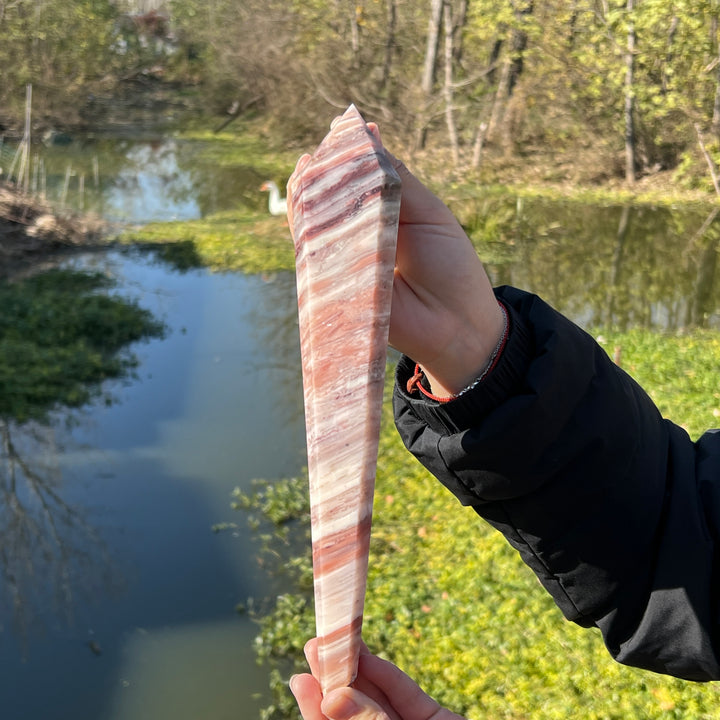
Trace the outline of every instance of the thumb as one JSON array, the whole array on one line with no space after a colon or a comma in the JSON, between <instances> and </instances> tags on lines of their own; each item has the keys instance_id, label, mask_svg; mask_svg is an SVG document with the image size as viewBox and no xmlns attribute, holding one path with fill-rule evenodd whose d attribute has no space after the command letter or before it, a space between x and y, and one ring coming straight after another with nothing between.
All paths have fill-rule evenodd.
<instances>
[{"instance_id":1,"label":"thumb","mask_svg":"<svg viewBox=\"0 0 720 720\"><path fill-rule=\"evenodd\" d=\"M403 198L400 211L400 220L413 223L426 222L433 224L439 224L443 222L455 222L455 218L444 203L421 182L407 167L404 162L396 157L383 145L378 125L373 122L368 122L367 127L383 148L386 155L402 181L403 191Z\"/></svg>"},{"instance_id":2,"label":"thumb","mask_svg":"<svg viewBox=\"0 0 720 720\"><path fill-rule=\"evenodd\" d=\"M322 713L330 720L390 720L389 716L379 705L366 695L353 688L345 687L329 692L324 698L321 705Z\"/></svg>"}]
</instances>

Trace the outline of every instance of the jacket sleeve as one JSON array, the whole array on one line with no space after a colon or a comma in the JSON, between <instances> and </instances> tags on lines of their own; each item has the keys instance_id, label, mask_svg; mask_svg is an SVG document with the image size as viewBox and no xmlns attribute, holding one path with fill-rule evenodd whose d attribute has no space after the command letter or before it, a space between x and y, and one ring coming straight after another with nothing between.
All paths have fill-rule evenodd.
<instances>
[{"instance_id":1,"label":"jacket sleeve","mask_svg":"<svg viewBox=\"0 0 720 720\"><path fill-rule=\"evenodd\" d=\"M414 373L414 362L404 357L398 365L394 402L396 425L408 449L464 504L472 507L507 538L538 577L567 618L583 626L598 626L613 657L623 663L696 681L720 680L720 563L715 553L720 525L720 433L708 432L695 445L683 430L662 418L649 397L587 334L535 296L508 287L495 291L509 312L511 328L508 341L497 367L478 387L445 405L406 392L407 379Z\"/></svg>"}]
</instances>

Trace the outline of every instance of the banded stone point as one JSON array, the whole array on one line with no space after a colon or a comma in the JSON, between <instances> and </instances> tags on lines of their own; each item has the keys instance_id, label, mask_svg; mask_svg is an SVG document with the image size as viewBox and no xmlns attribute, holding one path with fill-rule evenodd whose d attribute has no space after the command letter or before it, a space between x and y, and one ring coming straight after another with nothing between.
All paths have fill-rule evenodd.
<instances>
[{"instance_id":1,"label":"banded stone point","mask_svg":"<svg viewBox=\"0 0 720 720\"><path fill-rule=\"evenodd\" d=\"M316 626L319 643L319 674L323 692L351 684L357 673L366 586L374 488L381 417L401 189L400 179L381 144L371 132L356 108L352 104L333 126L306 164L299 166L287 186L296 256L296 271L310 493Z\"/></svg>"}]
</instances>

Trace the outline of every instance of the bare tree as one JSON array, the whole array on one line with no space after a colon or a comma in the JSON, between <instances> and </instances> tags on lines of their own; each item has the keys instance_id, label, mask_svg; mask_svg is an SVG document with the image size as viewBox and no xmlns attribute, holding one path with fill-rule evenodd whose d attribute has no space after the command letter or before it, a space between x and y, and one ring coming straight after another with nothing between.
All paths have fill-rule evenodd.
<instances>
[{"instance_id":1,"label":"bare tree","mask_svg":"<svg viewBox=\"0 0 720 720\"><path fill-rule=\"evenodd\" d=\"M453 41L454 31L451 6L449 0L445 0L443 7L444 41L444 74L443 93L445 105L445 116L454 166L459 166L459 145L453 105Z\"/></svg>"},{"instance_id":2,"label":"bare tree","mask_svg":"<svg viewBox=\"0 0 720 720\"><path fill-rule=\"evenodd\" d=\"M358 17L359 8L355 0L347 0L348 14L350 29L350 38L351 42L353 67L357 69L359 66L360 42L360 31Z\"/></svg>"},{"instance_id":3,"label":"bare tree","mask_svg":"<svg viewBox=\"0 0 720 720\"><path fill-rule=\"evenodd\" d=\"M633 15L635 8L635 0L627 0L626 8L628 15L627 48L625 59L626 70L625 87L624 119L625 123L625 135L626 179L628 183L633 184L636 180L636 144L634 120L634 85L635 51L636 38Z\"/></svg>"},{"instance_id":4,"label":"bare tree","mask_svg":"<svg viewBox=\"0 0 720 720\"><path fill-rule=\"evenodd\" d=\"M525 21L534 11L534 0L526 0L522 5L512 2L515 22L510 32L509 47L501 67L500 76L493 101L489 119L485 125L483 140L491 140L497 130L503 123L509 100L524 69L524 55L527 48L528 40L527 32L524 27ZM501 48L497 47L498 54Z\"/></svg>"},{"instance_id":5,"label":"bare tree","mask_svg":"<svg viewBox=\"0 0 720 720\"><path fill-rule=\"evenodd\" d=\"M432 101L434 83L436 72L444 0L431 0L431 5L426 42L426 47L421 84L421 89L425 106L420 113L415 142L416 149L424 148L427 132L427 120L426 116Z\"/></svg>"},{"instance_id":6,"label":"bare tree","mask_svg":"<svg viewBox=\"0 0 720 720\"><path fill-rule=\"evenodd\" d=\"M718 39L718 16L720 13L719 3L715 0L713 4L713 13L711 19L711 40L712 44L715 49L715 75L716 81L712 120L711 123L711 130L716 136L720 138L720 42Z\"/></svg>"},{"instance_id":7,"label":"bare tree","mask_svg":"<svg viewBox=\"0 0 720 720\"><path fill-rule=\"evenodd\" d=\"M468 0L460 0L454 13L453 36L453 60L456 66L462 62L463 54L463 33L467 20L467 16L469 3Z\"/></svg>"},{"instance_id":8,"label":"bare tree","mask_svg":"<svg viewBox=\"0 0 720 720\"><path fill-rule=\"evenodd\" d=\"M96 594L99 585L109 588L116 580L103 541L96 530L85 519L81 510L68 503L62 496L61 485L62 474L57 460L60 452L54 427L33 423L19 425L0 417L0 529L3 539L0 549L0 606L9 603L16 624L22 635L33 623L38 598L54 600L57 609L71 619L74 604L80 595L91 597Z\"/></svg>"},{"instance_id":9,"label":"bare tree","mask_svg":"<svg viewBox=\"0 0 720 720\"><path fill-rule=\"evenodd\" d=\"M387 0L387 30L382 75L380 89L383 90L387 85L390 78L393 54L395 49L396 41L395 35L397 23L397 0Z\"/></svg>"}]
</instances>

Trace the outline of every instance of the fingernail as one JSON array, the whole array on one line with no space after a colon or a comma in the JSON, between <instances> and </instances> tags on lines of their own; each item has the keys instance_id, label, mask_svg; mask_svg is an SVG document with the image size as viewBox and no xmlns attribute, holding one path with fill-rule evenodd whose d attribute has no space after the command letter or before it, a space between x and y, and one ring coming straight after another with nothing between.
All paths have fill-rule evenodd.
<instances>
[{"instance_id":1,"label":"fingernail","mask_svg":"<svg viewBox=\"0 0 720 720\"><path fill-rule=\"evenodd\" d=\"M349 693L341 691L328 693L322 704L322 712L331 720L347 720L359 713L361 709Z\"/></svg>"},{"instance_id":2,"label":"fingernail","mask_svg":"<svg viewBox=\"0 0 720 720\"><path fill-rule=\"evenodd\" d=\"M292 675L289 680L289 686L294 696L295 694L295 690L294 685L296 681L297 675Z\"/></svg>"}]
</instances>

